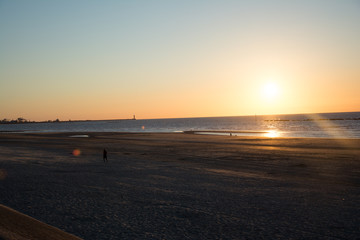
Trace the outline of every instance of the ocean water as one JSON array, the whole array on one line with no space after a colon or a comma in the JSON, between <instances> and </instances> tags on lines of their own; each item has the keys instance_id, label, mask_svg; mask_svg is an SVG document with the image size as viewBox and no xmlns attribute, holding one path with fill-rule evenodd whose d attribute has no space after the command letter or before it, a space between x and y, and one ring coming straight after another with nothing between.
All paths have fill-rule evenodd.
<instances>
[{"instance_id":1,"label":"ocean water","mask_svg":"<svg viewBox=\"0 0 360 240\"><path fill-rule=\"evenodd\" d=\"M245 136L291 137L333 138L360 138L360 112L348 112L346 113L297 114L289 115L272 115L250 116L219 117L197 118L152 119L136 120L114 120L94 121L47 123L6 124L0 124L0 132L84 132L169 132L196 131L241 131L232 135Z\"/></svg>"}]
</instances>

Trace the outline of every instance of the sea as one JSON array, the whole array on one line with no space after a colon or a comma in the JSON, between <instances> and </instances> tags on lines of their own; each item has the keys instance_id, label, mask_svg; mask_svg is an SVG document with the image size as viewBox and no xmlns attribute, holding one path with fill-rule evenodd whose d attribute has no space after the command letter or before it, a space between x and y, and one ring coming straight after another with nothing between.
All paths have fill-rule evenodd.
<instances>
[{"instance_id":1,"label":"sea","mask_svg":"<svg viewBox=\"0 0 360 240\"><path fill-rule=\"evenodd\" d=\"M149 132L156 133L193 131L202 134L223 134L235 136L261 136L274 138L279 137L321 138L356 138L360 139L360 112L344 112L340 113L295 114L287 115L263 115L241 116L219 117L183 118L155 119L123 120L74 121L32 123L0 124L0 132L23 133L48 133L69 132L76 133L105 132L125 132L140 133Z\"/></svg>"}]
</instances>

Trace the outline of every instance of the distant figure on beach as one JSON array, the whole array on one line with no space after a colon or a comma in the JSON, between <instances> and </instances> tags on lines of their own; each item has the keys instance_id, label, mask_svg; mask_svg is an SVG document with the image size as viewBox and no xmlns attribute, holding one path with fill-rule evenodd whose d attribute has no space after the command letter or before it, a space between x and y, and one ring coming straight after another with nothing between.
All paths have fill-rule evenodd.
<instances>
[{"instance_id":1,"label":"distant figure on beach","mask_svg":"<svg viewBox=\"0 0 360 240\"><path fill-rule=\"evenodd\" d=\"M107 156L107 152L105 148L103 151L103 158L104 162L108 162Z\"/></svg>"}]
</instances>

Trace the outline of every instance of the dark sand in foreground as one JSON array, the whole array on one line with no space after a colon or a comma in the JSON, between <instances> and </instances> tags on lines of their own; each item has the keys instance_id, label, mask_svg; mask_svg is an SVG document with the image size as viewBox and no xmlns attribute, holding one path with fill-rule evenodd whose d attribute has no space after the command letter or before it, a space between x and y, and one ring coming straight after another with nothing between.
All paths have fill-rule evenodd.
<instances>
[{"instance_id":1,"label":"dark sand in foreground","mask_svg":"<svg viewBox=\"0 0 360 240\"><path fill-rule=\"evenodd\" d=\"M86 239L357 239L360 235L360 140L294 139L275 139L183 134L155 134L87 133L90 138L71 138L72 133L60 134L4 134L0 135L0 203L67 232ZM107 148L109 162L105 165L102 159L102 149ZM71 155L73 149L80 149L80 156Z\"/></svg>"}]
</instances>

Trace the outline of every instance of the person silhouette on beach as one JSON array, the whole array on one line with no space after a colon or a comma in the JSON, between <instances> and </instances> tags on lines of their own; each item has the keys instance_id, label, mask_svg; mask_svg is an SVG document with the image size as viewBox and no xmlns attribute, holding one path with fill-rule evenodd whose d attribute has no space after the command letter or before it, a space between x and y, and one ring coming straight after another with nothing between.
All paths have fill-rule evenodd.
<instances>
[{"instance_id":1,"label":"person silhouette on beach","mask_svg":"<svg viewBox=\"0 0 360 240\"><path fill-rule=\"evenodd\" d=\"M104 162L108 162L107 156L107 152L105 148L103 151L103 160Z\"/></svg>"}]
</instances>

